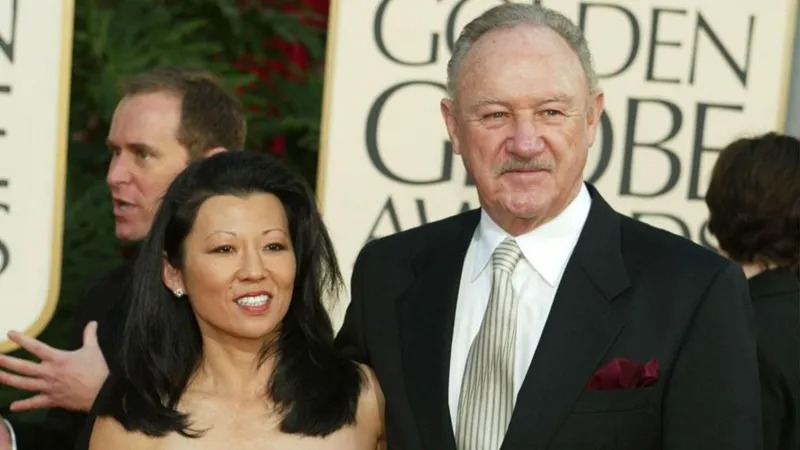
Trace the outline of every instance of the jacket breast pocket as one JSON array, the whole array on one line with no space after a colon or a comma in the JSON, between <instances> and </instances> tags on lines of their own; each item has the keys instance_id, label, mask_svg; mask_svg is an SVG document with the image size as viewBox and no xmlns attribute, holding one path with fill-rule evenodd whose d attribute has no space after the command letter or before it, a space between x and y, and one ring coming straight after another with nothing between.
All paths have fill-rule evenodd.
<instances>
[{"instance_id":1,"label":"jacket breast pocket","mask_svg":"<svg viewBox=\"0 0 800 450\"><path fill-rule=\"evenodd\" d=\"M567 415L547 448L553 450L611 449L616 450L648 450L660 447L660 413L658 409L659 389L653 386L640 388L600 391L584 391Z\"/></svg>"},{"instance_id":2,"label":"jacket breast pocket","mask_svg":"<svg viewBox=\"0 0 800 450\"><path fill-rule=\"evenodd\" d=\"M647 409L655 405L657 398L657 389L653 386L639 388L595 391L585 391L579 398L572 409L572 413L593 413L636 410Z\"/></svg>"}]
</instances>

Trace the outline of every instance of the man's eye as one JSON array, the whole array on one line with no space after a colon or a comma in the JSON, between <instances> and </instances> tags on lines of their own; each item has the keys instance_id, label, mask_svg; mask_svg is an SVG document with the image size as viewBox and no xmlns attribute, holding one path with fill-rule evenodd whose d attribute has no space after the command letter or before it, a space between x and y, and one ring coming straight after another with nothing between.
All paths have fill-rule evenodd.
<instances>
[{"instance_id":1,"label":"man's eye","mask_svg":"<svg viewBox=\"0 0 800 450\"><path fill-rule=\"evenodd\" d=\"M151 156L148 152L144 151L140 151L138 152L137 153L137 158L141 160L146 160L150 158Z\"/></svg>"},{"instance_id":2,"label":"man's eye","mask_svg":"<svg viewBox=\"0 0 800 450\"><path fill-rule=\"evenodd\" d=\"M484 116L485 119L501 119L507 117L507 113L503 112L493 112L485 115Z\"/></svg>"},{"instance_id":3,"label":"man's eye","mask_svg":"<svg viewBox=\"0 0 800 450\"><path fill-rule=\"evenodd\" d=\"M544 115L547 117L554 117L561 116L562 114L560 111L552 109L548 109L548 110L543 111L543 115Z\"/></svg>"}]
</instances>

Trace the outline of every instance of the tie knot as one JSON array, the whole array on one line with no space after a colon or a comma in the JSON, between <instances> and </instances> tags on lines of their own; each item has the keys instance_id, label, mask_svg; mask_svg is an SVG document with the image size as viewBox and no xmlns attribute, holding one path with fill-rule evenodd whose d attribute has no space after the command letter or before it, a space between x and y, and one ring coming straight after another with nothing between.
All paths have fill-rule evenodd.
<instances>
[{"instance_id":1,"label":"tie knot","mask_svg":"<svg viewBox=\"0 0 800 450\"><path fill-rule=\"evenodd\" d=\"M512 273L521 256L521 250L513 239L508 238L501 242L493 253L492 258L493 266L493 270L503 270Z\"/></svg>"}]
</instances>

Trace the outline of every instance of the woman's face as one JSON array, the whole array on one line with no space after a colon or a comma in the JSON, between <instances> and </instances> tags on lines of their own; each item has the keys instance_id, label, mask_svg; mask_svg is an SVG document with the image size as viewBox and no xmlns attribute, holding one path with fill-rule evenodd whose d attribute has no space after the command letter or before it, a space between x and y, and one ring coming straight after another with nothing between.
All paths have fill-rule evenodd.
<instances>
[{"instance_id":1,"label":"woman's face","mask_svg":"<svg viewBox=\"0 0 800 450\"><path fill-rule=\"evenodd\" d=\"M227 195L214 196L206 200L199 209L193 227L184 242L184 267L179 270L164 262L164 282L173 292L179 288L186 292L204 338L222 340L231 338L263 341L278 330L291 301L296 270L296 263L287 219L282 203L273 194L259 193L242 197ZM188 301L183 297L175 301Z\"/></svg>"}]
</instances>

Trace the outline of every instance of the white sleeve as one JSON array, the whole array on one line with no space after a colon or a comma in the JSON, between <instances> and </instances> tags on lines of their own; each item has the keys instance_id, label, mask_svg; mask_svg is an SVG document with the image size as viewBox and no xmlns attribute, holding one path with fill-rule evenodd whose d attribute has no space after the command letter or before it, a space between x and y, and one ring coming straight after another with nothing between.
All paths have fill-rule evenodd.
<instances>
[{"instance_id":1,"label":"white sleeve","mask_svg":"<svg viewBox=\"0 0 800 450\"><path fill-rule=\"evenodd\" d=\"M10 435L11 441L11 450L17 450L15 435L12 425L6 420L4 418L3 420L8 431Z\"/></svg>"}]
</instances>

